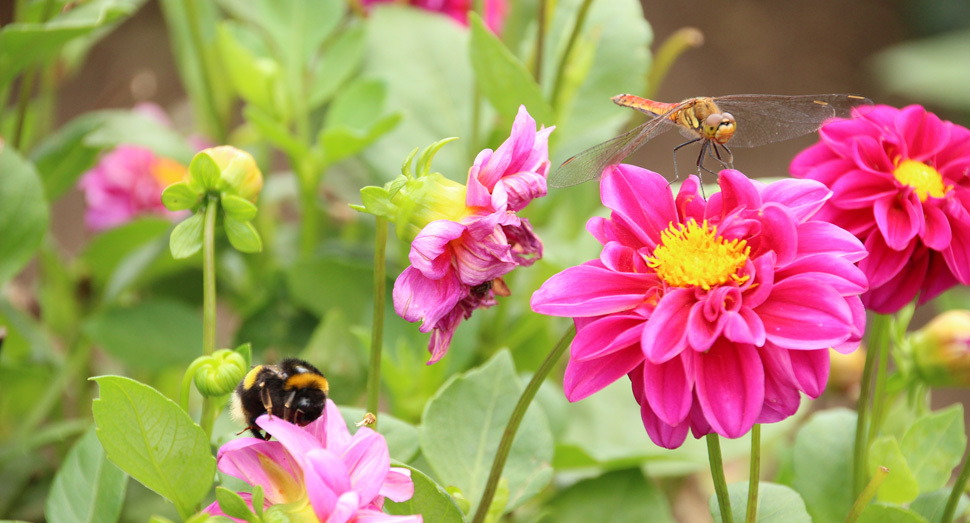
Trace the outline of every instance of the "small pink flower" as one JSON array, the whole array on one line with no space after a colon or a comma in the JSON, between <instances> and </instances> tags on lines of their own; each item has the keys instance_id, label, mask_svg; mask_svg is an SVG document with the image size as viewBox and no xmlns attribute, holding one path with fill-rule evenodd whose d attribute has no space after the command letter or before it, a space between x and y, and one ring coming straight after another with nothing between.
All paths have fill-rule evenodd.
<instances>
[{"instance_id":1,"label":"small pink flower","mask_svg":"<svg viewBox=\"0 0 970 523\"><path fill-rule=\"evenodd\" d=\"M468 26L468 13L473 7L473 0L408 0L406 4L429 11L441 13L450 17L457 22L464 26ZM501 34L505 19L508 12L507 0L484 0L484 8L483 18L487 26L494 34ZM364 6L370 6L376 4L398 2L398 0L364 0Z\"/></svg>"},{"instance_id":2,"label":"small pink flower","mask_svg":"<svg viewBox=\"0 0 970 523\"><path fill-rule=\"evenodd\" d=\"M791 164L792 176L820 181L835 193L817 215L850 231L863 241L870 255L859 265L868 278L870 289L862 298L867 307L882 314L894 313L919 295L919 304L924 303L956 284L970 284L970 130L940 119L920 106L915 105L900 109L879 105L853 119L828 122L820 131L821 140L798 155Z\"/></svg>"},{"instance_id":3,"label":"small pink flower","mask_svg":"<svg viewBox=\"0 0 970 523\"><path fill-rule=\"evenodd\" d=\"M546 179L549 170L548 137L554 128L536 130L536 121L520 106L510 137L496 151L486 150L479 154L469 172L462 216L454 219L439 219L426 224L412 242L409 257L411 264L396 280L393 292L395 311L410 322L422 321L421 332L433 332L429 342L430 364L436 362L447 353L455 329L462 319L468 319L475 309L494 306L496 291L503 296L507 291L501 278L516 267L530 265L542 255L542 245L528 221L515 214L533 199L546 194Z\"/></svg>"},{"instance_id":4,"label":"small pink flower","mask_svg":"<svg viewBox=\"0 0 970 523\"><path fill-rule=\"evenodd\" d=\"M264 509L280 504L295 520L327 523L367 522L380 523L421 523L421 515L393 516L381 512L385 497L400 502L411 498L414 491L409 469L390 466L387 444L383 436L366 427L359 429L352 437L335 403L328 399L324 414L306 427L300 427L279 418L262 415L256 423L276 440L267 442L258 438L239 438L226 443L218 452L218 467L220 471L262 488L264 495ZM212 515L225 515L216 502L204 510ZM251 496L242 493L244 500L251 505Z\"/></svg>"},{"instance_id":5,"label":"small pink flower","mask_svg":"<svg viewBox=\"0 0 970 523\"><path fill-rule=\"evenodd\" d=\"M577 402L627 374L648 434L656 444L673 449L682 444L689 428L695 437L714 432L734 439L746 433L754 423L773 423L792 415L799 406L799 390L815 398L824 390L828 373L828 346L847 353L858 348L866 320L859 295L867 289L863 274L854 264L866 255L862 244L846 231L826 222L810 219L831 194L820 183L790 180L765 186L731 169L720 172L721 191L705 202L693 175L683 185L675 200L664 177L637 167L622 165L607 168L601 181L601 201L613 211L609 218L591 218L586 227L604 246L599 258L550 277L531 298L534 312L574 318L577 330L563 384L568 400Z\"/></svg>"}]
</instances>

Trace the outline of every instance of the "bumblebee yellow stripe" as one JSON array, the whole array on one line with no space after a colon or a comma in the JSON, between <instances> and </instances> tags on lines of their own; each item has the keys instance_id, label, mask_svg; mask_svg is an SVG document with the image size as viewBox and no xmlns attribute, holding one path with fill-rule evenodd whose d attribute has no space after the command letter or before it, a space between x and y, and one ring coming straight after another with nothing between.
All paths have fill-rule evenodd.
<instances>
[{"instance_id":1,"label":"bumblebee yellow stripe","mask_svg":"<svg viewBox=\"0 0 970 523\"><path fill-rule=\"evenodd\" d=\"M309 388L318 389L328 393L328 381L323 376L310 373L302 373L291 376L287 379L284 387L287 391L295 388L300 389Z\"/></svg>"},{"instance_id":2,"label":"bumblebee yellow stripe","mask_svg":"<svg viewBox=\"0 0 970 523\"><path fill-rule=\"evenodd\" d=\"M263 365L257 365L250 370L246 375L243 381L243 386L244 390L249 390L254 384L258 374L263 369Z\"/></svg>"}]
</instances>

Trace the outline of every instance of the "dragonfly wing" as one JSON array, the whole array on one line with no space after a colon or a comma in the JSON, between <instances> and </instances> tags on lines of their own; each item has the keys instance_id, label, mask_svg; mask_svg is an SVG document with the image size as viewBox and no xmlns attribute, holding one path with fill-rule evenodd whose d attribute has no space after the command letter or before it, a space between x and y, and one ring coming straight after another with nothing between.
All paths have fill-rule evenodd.
<instances>
[{"instance_id":1,"label":"dragonfly wing","mask_svg":"<svg viewBox=\"0 0 970 523\"><path fill-rule=\"evenodd\" d=\"M868 98L839 94L790 96L782 95L736 95L713 98L721 111L731 113L737 121L737 130L728 145L732 147L754 147L790 139L817 131L827 119L835 117L852 117L852 108L873 104Z\"/></svg>"},{"instance_id":2,"label":"dragonfly wing","mask_svg":"<svg viewBox=\"0 0 970 523\"><path fill-rule=\"evenodd\" d=\"M566 160L549 178L549 185L558 188L576 185L594 179L598 179L603 171L609 166L617 164L638 149L645 143L654 137L678 126L672 122L663 115L648 121L635 128L607 141L592 147Z\"/></svg>"}]
</instances>

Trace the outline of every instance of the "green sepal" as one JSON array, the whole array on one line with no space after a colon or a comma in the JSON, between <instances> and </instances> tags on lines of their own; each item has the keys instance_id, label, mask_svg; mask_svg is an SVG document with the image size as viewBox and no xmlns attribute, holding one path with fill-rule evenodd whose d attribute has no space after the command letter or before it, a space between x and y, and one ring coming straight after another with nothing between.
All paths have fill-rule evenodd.
<instances>
[{"instance_id":1,"label":"green sepal","mask_svg":"<svg viewBox=\"0 0 970 523\"><path fill-rule=\"evenodd\" d=\"M247 370L251 366L252 362L252 345L249 341L236 347L234 351L239 354L244 358Z\"/></svg>"},{"instance_id":2,"label":"green sepal","mask_svg":"<svg viewBox=\"0 0 970 523\"><path fill-rule=\"evenodd\" d=\"M202 193L211 190L217 189L221 176L221 171L218 165L213 158L204 152L199 152L192 160L189 167L189 185L195 192Z\"/></svg>"},{"instance_id":3,"label":"green sepal","mask_svg":"<svg viewBox=\"0 0 970 523\"><path fill-rule=\"evenodd\" d=\"M361 195L362 205L351 205L351 207L360 212L365 212L379 217L383 217L392 220L396 214L397 206L391 201L389 193L384 187L372 186L367 186L361 189Z\"/></svg>"},{"instance_id":4,"label":"green sepal","mask_svg":"<svg viewBox=\"0 0 970 523\"><path fill-rule=\"evenodd\" d=\"M203 240L204 212L196 212L194 215L177 225L173 230L170 239L170 249L172 254L175 259L182 259L190 257L202 248Z\"/></svg>"},{"instance_id":5,"label":"green sepal","mask_svg":"<svg viewBox=\"0 0 970 523\"><path fill-rule=\"evenodd\" d=\"M458 140L458 137L449 137L435 142L423 151L417 161L418 172L417 177L425 176L430 173L430 169L433 158L442 147L446 144L453 141Z\"/></svg>"},{"instance_id":6,"label":"green sepal","mask_svg":"<svg viewBox=\"0 0 970 523\"><path fill-rule=\"evenodd\" d=\"M262 241L257 231L250 222L237 220L227 215L224 221L224 227L228 238L232 246L241 252L248 253L262 252Z\"/></svg>"},{"instance_id":7,"label":"green sepal","mask_svg":"<svg viewBox=\"0 0 970 523\"><path fill-rule=\"evenodd\" d=\"M255 485L252 491L252 501L255 514L260 518L263 518L264 504L264 494L261 486ZM250 343L246 343L245 346L250 347ZM242 346L236 349L238 350L244 346Z\"/></svg>"},{"instance_id":8,"label":"green sepal","mask_svg":"<svg viewBox=\"0 0 970 523\"><path fill-rule=\"evenodd\" d=\"M253 203L246 199L235 195L223 192L221 195L221 205L225 212L226 216L230 217L238 221L247 222L253 219L256 215L258 211L258 207Z\"/></svg>"},{"instance_id":9,"label":"green sepal","mask_svg":"<svg viewBox=\"0 0 970 523\"><path fill-rule=\"evenodd\" d=\"M222 486L218 486L215 490L217 501L221 510L227 515L233 518L241 519L251 523L258 523L260 520L249 508L246 503L239 494Z\"/></svg>"},{"instance_id":10,"label":"green sepal","mask_svg":"<svg viewBox=\"0 0 970 523\"><path fill-rule=\"evenodd\" d=\"M201 200L204 193L193 190L187 182L177 182L167 187L163 192L161 198L163 204L169 211L178 211L192 209L198 205Z\"/></svg>"}]
</instances>

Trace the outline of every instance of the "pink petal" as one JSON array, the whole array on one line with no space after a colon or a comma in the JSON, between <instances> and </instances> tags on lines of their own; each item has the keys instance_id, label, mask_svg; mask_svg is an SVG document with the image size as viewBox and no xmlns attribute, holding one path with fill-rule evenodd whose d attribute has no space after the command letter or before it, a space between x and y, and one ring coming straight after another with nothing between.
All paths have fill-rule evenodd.
<instances>
[{"instance_id":1,"label":"pink petal","mask_svg":"<svg viewBox=\"0 0 970 523\"><path fill-rule=\"evenodd\" d=\"M346 451L341 458L349 471L351 484L354 491L358 492L363 503L367 504L377 497L390 468L390 460L386 441L383 436L364 426L353 436L350 447Z\"/></svg>"},{"instance_id":2,"label":"pink petal","mask_svg":"<svg viewBox=\"0 0 970 523\"><path fill-rule=\"evenodd\" d=\"M531 303L532 310L538 313L555 316L576 317L598 316L631 309L639 305L650 290L658 284L658 278L653 274L633 274L617 273L596 265L588 264L569 268L546 281L532 296Z\"/></svg>"},{"instance_id":3,"label":"pink petal","mask_svg":"<svg viewBox=\"0 0 970 523\"><path fill-rule=\"evenodd\" d=\"M641 401L641 419L649 437L658 446L669 449L675 449L681 446L685 440L690 424L688 420L684 420L676 425L671 426L661 420L651 409L648 401Z\"/></svg>"},{"instance_id":4,"label":"pink petal","mask_svg":"<svg viewBox=\"0 0 970 523\"><path fill-rule=\"evenodd\" d=\"M867 277L870 290L880 287L903 271L905 265L913 255L917 242L912 242L902 250L894 250L887 246L882 235L877 231L875 231L866 238L865 243L869 256L861 261L859 265Z\"/></svg>"},{"instance_id":5,"label":"pink petal","mask_svg":"<svg viewBox=\"0 0 970 523\"><path fill-rule=\"evenodd\" d=\"M323 447L339 455L350 445L351 435L341 414L337 406L331 399L327 399L323 414L316 420L304 427L304 430L313 436L316 440L321 442Z\"/></svg>"},{"instance_id":6,"label":"pink petal","mask_svg":"<svg viewBox=\"0 0 970 523\"><path fill-rule=\"evenodd\" d=\"M267 414L263 414L257 418L256 424L279 441L289 454L297 458L304 456L311 450L323 448L322 443L315 438L301 427L276 416L271 416Z\"/></svg>"},{"instance_id":7,"label":"pink petal","mask_svg":"<svg viewBox=\"0 0 970 523\"><path fill-rule=\"evenodd\" d=\"M970 213L965 209L961 209L954 217L950 218L952 235L948 248L942 251L948 267L958 281L965 285L970 285Z\"/></svg>"},{"instance_id":8,"label":"pink petal","mask_svg":"<svg viewBox=\"0 0 970 523\"><path fill-rule=\"evenodd\" d=\"M695 301L693 290L676 288L663 296L645 326L641 340L641 347L647 359L651 362L657 364L668 361L688 347L688 325L691 310Z\"/></svg>"},{"instance_id":9,"label":"pink petal","mask_svg":"<svg viewBox=\"0 0 970 523\"><path fill-rule=\"evenodd\" d=\"M857 170L845 173L834 182L831 187L835 195L831 201L832 204L842 209L871 208L874 202L881 199L894 197L897 193L894 183L886 176L875 175L869 172Z\"/></svg>"},{"instance_id":10,"label":"pink petal","mask_svg":"<svg viewBox=\"0 0 970 523\"><path fill-rule=\"evenodd\" d=\"M899 272L883 284L877 287L870 285L870 291L861 297L866 307L875 312L882 314L893 314L916 298L917 294L926 275L929 263L930 251L924 247L919 247L907 261Z\"/></svg>"},{"instance_id":11,"label":"pink petal","mask_svg":"<svg viewBox=\"0 0 970 523\"><path fill-rule=\"evenodd\" d=\"M454 274L437 280L429 279L413 266L408 266L395 281L392 296L396 311L401 317L410 322L422 321L421 332L428 332L432 330L441 318L451 311L462 298L462 284Z\"/></svg>"},{"instance_id":12,"label":"pink petal","mask_svg":"<svg viewBox=\"0 0 970 523\"><path fill-rule=\"evenodd\" d=\"M577 361L571 358L567 365L563 381L563 386L566 397L571 402L578 401L602 389L628 373L639 364L643 362L643 356L640 348L636 347L609 354L600 358L588 361Z\"/></svg>"},{"instance_id":13,"label":"pink petal","mask_svg":"<svg viewBox=\"0 0 970 523\"><path fill-rule=\"evenodd\" d=\"M656 245L660 240L660 232L668 228L669 224L677 220L673 197L667 180L658 174L635 166L622 164L606 169L612 173L602 176L600 189L602 202L605 206L613 210L613 220L620 223L629 230L645 245Z\"/></svg>"},{"instance_id":14,"label":"pink petal","mask_svg":"<svg viewBox=\"0 0 970 523\"><path fill-rule=\"evenodd\" d=\"M809 396L813 398L818 398L825 389L830 369L828 348L811 351L790 351L789 355L791 359L792 368L801 389Z\"/></svg>"},{"instance_id":15,"label":"pink petal","mask_svg":"<svg viewBox=\"0 0 970 523\"><path fill-rule=\"evenodd\" d=\"M466 225L448 220L436 220L426 225L419 233L412 242L409 254L409 260L414 268L420 271L427 278L436 280L444 277L451 267L451 256L448 248L451 241L461 238L466 229Z\"/></svg>"},{"instance_id":16,"label":"pink petal","mask_svg":"<svg viewBox=\"0 0 970 523\"><path fill-rule=\"evenodd\" d=\"M791 262L795 257L798 245L798 237L796 223L792 214L788 209L777 204L767 204L762 209L760 214L763 227L759 239L758 254L771 250L775 252L777 258L776 265L784 266Z\"/></svg>"},{"instance_id":17,"label":"pink petal","mask_svg":"<svg viewBox=\"0 0 970 523\"><path fill-rule=\"evenodd\" d=\"M945 213L939 208L933 205L925 205L923 208L923 214L924 220L920 229L919 234L920 238L926 246L934 250L942 251L948 248L952 240L952 234L950 224Z\"/></svg>"},{"instance_id":18,"label":"pink petal","mask_svg":"<svg viewBox=\"0 0 970 523\"><path fill-rule=\"evenodd\" d=\"M800 275L776 283L769 298L756 309L766 328L766 339L782 347L801 350L825 348L843 342L850 336L852 328L852 313L842 296L831 287L813 278Z\"/></svg>"},{"instance_id":19,"label":"pink petal","mask_svg":"<svg viewBox=\"0 0 970 523\"><path fill-rule=\"evenodd\" d=\"M831 196L832 192L823 184L814 180L783 179L769 184L761 193L761 198L766 203L778 203L790 209L796 222L802 222L814 215Z\"/></svg>"},{"instance_id":20,"label":"pink petal","mask_svg":"<svg viewBox=\"0 0 970 523\"><path fill-rule=\"evenodd\" d=\"M577 361L587 361L605 356L639 343L643 328L646 322L646 318L636 314L613 314L595 319L577 330L576 335L571 345L571 358Z\"/></svg>"},{"instance_id":21,"label":"pink petal","mask_svg":"<svg viewBox=\"0 0 970 523\"><path fill-rule=\"evenodd\" d=\"M762 207L763 203L759 192L750 179L740 172L732 169L721 170L719 177L719 184L722 191L710 197L706 216L713 217L712 208L716 208L719 202L723 209L719 214L739 208L758 209Z\"/></svg>"},{"instance_id":22,"label":"pink petal","mask_svg":"<svg viewBox=\"0 0 970 523\"><path fill-rule=\"evenodd\" d=\"M692 405L694 381L693 371L691 363L692 359L688 357L678 357L661 364L653 364L646 362L643 367L643 385L644 395L655 415L664 423L672 426L680 424L686 420Z\"/></svg>"},{"instance_id":23,"label":"pink petal","mask_svg":"<svg viewBox=\"0 0 970 523\"><path fill-rule=\"evenodd\" d=\"M868 281L862 271L849 260L829 254L817 254L803 257L776 273L776 277L780 280L798 275L814 278L830 286L844 296L861 294L868 289Z\"/></svg>"},{"instance_id":24,"label":"pink petal","mask_svg":"<svg viewBox=\"0 0 970 523\"><path fill-rule=\"evenodd\" d=\"M845 354L852 352L858 348L865 332L866 322L866 311L860 296L850 296L846 298L846 302L852 312L853 322L853 326L851 335L846 341L831 347L838 352Z\"/></svg>"},{"instance_id":25,"label":"pink petal","mask_svg":"<svg viewBox=\"0 0 970 523\"><path fill-rule=\"evenodd\" d=\"M319 513L317 514L323 523L348 523L352 518L356 519L355 517L361 504L359 494L353 491L348 491L340 495L335 505L334 509L325 519L321 518Z\"/></svg>"},{"instance_id":26,"label":"pink petal","mask_svg":"<svg viewBox=\"0 0 970 523\"><path fill-rule=\"evenodd\" d=\"M257 485L262 486L269 502L287 502L277 494L282 491L289 491L291 487L299 483L298 478L300 474L297 469L298 465L292 463L290 455L286 452L278 441L265 441L255 438L239 438L226 443L220 448L217 461L219 470L223 473L240 479L251 485ZM284 471L288 473L289 480L269 474L263 464L263 460L267 460L276 464ZM291 481L292 485L283 485L280 481Z\"/></svg>"},{"instance_id":27,"label":"pink petal","mask_svg":"<svg viewBox=\"0 0 970 523\"><path fill-rule=\"evenodd\" d=\"M765 396L763 408L756 421L758 423L774 423L790 417L796 412L800 404L800 395L797 389L787 384L783 383L766 368L765 385Z\"/></svg>"},{"instance_id":28,"label":"pink petal","mask_svg":"<svg viewBox=\"0 0 970 523\"><path fill-rule=\"evenodd\" d=\"M391 467L381 487L379 495L400 503L411 499L414 493L414 484L411 478L411 469L400 467Z\"/></svg>"},{"instance_id":29,"label":"pink petal","mask_svg":"<svg viewBox=\"0 0 970 523\"><path fill-rule=\"evenodd\" d=\"M909 197L901 198L897 196L886 197L875 200L873 208L876 223L886 243L891 249L898 250L904 249L912 239L916 237L922 222L922 207L917 196L914 191L909 191Z\"/></svg>"},{"instance_id":30,"label":"pink petal","mask_svg":"<svg viewBox=\"0 0 970 523\"><path fill-rule=\"evenodd\" d=\"M765 327L759 316L751 308L743 307L736 312L729 312L725 313L726 320L723 332L725 338L735 343L742 343L760 346L764 344L766 339Z\"/></svg>"},{"instance_id":31,"label":"pink petal","mask_svg":"<svg viewBox=\"0 0 970 523\"><path fill-rule=\"evenodd\" d=\"M721 335L728 318L726 313L737 312L741 307L741 291L736 287L729 287L725 286L713 289L691 307L689 313L687 326L688 344L696 351L706 351L713 343L714 339Z\"/></svg>"},{"instance_id":32,"label":"pink petal","mask_svg":"<svg viewBox=\"0 0 970 523\"><path fill-rule=\"evenodd\" d=\"M715 432L730 438L737 438L748 432L761 412L764 401L764 369L757 351L753 346L741 344L719 343L708 352L696 358L696 385L697 395L705 418Z\"/></svg>"},{"instance_id":33,"label":"pink petal","mask_svg":"<svg viewBox=\"0 0 970 523\"><path fill-rule=\"evenodd\" d=\"M828 253L837 254L852 262L857 262L867 256L868 252L859 239L844 229L830 222L814 220L798 225L798 256L802 257L820 253Z\"/></svg>"},{"instance_id":34,"label":"pink petal","mask_svg":"<svg viewBox=\"0 0 970 523\"><path fill-rule=\"evenodd\" d=\"M332 452L322 449L310 451L306 456L304 468L304 479L309 500L318 519L324 521L336 510L339 497L344 493L350 491L351 487L348 472L342 460Z\"/></svg>"}]
</instances>

